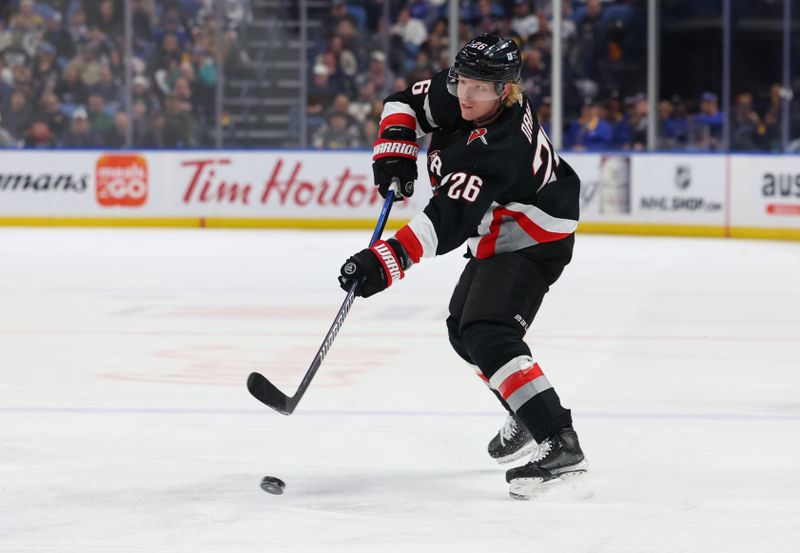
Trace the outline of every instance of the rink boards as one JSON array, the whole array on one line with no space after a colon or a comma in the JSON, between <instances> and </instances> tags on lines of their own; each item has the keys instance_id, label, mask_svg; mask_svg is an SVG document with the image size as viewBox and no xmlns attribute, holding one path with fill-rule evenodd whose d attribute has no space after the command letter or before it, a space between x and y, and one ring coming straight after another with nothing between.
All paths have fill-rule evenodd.
<instances>
[{"instance_id":1,"label":"rink boards","mask_svg":"<svg viewBox=\"0 0 800 553\"><path fill-rule=\"evenodd\" d=\"M147 226L341 228L371 228L382 201L373 185L369 151L144 151L132 152L74 151L25 151L0 151L0 225ZM569 153L564 156L582 178L580 232L800 239L800 156L615 153L599 154ZM397 227L423 208L430 197L423 157L419 161L420 180L413 198L394 207L389 227Z\"/></svg>"}]
</instances>

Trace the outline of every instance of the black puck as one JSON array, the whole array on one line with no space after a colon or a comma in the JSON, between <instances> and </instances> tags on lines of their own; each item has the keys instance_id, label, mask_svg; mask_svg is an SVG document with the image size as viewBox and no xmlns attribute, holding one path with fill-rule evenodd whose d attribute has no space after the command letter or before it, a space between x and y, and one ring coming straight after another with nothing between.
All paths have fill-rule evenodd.
<instances>
[{"instance_id":1,"label":"black puck","mask_svg":"<svg viewBox=\"0 0 800 553\"><path fill-rule=\"evenodd\" d=\"M260 485L263 490L267 492L272 494L279 495L283 493L285 488L285 483L278 478L271 476L264 476L262 480Z\"/></svg>"}]
</instances>

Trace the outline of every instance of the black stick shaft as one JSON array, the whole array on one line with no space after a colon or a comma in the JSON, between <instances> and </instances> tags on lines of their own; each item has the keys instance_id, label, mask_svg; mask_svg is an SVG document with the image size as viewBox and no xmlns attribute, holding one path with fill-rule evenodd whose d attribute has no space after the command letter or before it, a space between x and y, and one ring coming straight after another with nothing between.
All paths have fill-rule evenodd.
<instances>
[{"instance_id":1,"label":"black stick shaft","mask_svg":"<svg viewBox=\"0 0 800 553\"><path fill-rule=\"evenodd\" d=\"M324 359L331 347L355 299L355 291L358 283L354 282L348 291L345 299L303 379L294 395L289 398L260 373L256 372L251 373L247 383L248 389L253 396L261 402L283 414L287 415L291 414L309 386ZM369 244L371 246L381 237L387 221L396 191L391 188L386 197L375 228Z\"/></svg>"}]
</instances>

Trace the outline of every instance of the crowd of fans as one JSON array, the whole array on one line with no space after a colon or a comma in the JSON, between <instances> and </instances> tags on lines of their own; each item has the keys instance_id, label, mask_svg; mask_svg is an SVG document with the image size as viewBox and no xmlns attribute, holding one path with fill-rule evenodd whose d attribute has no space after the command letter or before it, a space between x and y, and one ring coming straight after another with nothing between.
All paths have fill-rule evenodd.
<instances>
[{"instance_id":1,"label":"crowd of fans","mask_svg":"<svg viewBox=\"0 0 800 553\"><path fill-rule=\"evenodd\" d=\"M219 34L211 0L132 0L131 111L127 110L123 84L125 43L123 2L112 0L15 0L0 7L0 147L50 148L137 147L183 148L208 144L208 129L214 125L214 98L217 75L216 61L217 49L221 47L224 58L235 62L240 11L230 9Z\"/></svg>"},{"instance_id":2,"label":"crowd of fans","mask_svg":"<svg viewBox=\"0 0 800 553\"><path fill-rule=\"evenodd\" d=\"M450 66L447 0L392 0L388 24L379 16L383 3L369 0L332 0L330 11L325 17L324 36L319 36L311 59L311 92L307 110L314 148L346 148L367 147L374 141L383 97ZM646 58L646 3L621 0L564 0L562 32L564 52L564 148L575 150L645 149L647 142ZM550 132L551 92L551 0L462 0L458 36L460 45L477 33L488 31L515 38L521 48L523 60L521 79L545 131ZM716 93L706 92L695 98L671 97L658 103L660 149L714 151L722 146L723 116ZM739 94L732 101L730 147L734 150L780 151L780 86L774 85L768 100L757 106L752 93ZM713 1L697 0L686 15L706 16L718 8Z\"/></svg>"},{"instance_id":3,"label":"crowd of fans","mask_svg":"<svg viewBox=\"0 0 800 553\"><path fill-rule=\"evenodd\" d=\"M0 147L152 147L181 148L213 145L218 51L222 53L226 76L246 61L241 33L248 17L245 0L224 0L224 21L214 17L214 0L132 0L132 41L130 110L125 92L123 0L12 0L0 6ZM312 148L368 148L375 139L384 97L451 65L446 0L331 0L310 52L306 116ZM647 100L644 95L646 26L645 2L630 0L563 0L564 82L564 147L572 150L644 149L647 139ZM458 45L481 31L515 37L523 53L522 82L546 131L550 131L552 0L461 0ZM715 93L707 92L695 98L663 98L658 105L660 149L712 151L721 148L724 116ZM750 92L734 97L730 119L730 147L735 150L780 151L781 87L774 85L768 97L755 99ZM713 10L713 0L699 0L691 4L694 11Z\"/></svg>"}]
</instances>

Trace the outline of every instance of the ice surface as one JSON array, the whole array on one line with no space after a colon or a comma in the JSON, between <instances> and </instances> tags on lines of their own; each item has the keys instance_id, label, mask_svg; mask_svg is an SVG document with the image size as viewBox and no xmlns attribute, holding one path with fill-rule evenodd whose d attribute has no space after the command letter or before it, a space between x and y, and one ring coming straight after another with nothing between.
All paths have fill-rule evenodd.
<instances>
[{"instance_id":1,"label":"ice surface","mask_svg":"<svg viewBox=\"0 0 800 553\"><path fill-rule=\"evenodd\" d=\"M444 323L449 295L464 262L458 252L414 266L404 281L383 294L357 302L311 387L292 417L281 416L256 402L245 389L246 375L256 368L290 393L298 385L344 296L334 281L340 262L367 242L369 232L32 229L0 229L0 552L446 552L533 551L561 553L800 552L800 243L579 236L574 261L548 295L528 337L534 355L572 413L591 467L587 478L524 503L509 499L503 471L484 451L505 416L485 387L449 348ZM258 485L265 474L287 482L283 496L267 495Z\"/></svg>"}]
</instances>

